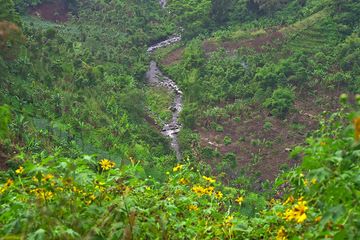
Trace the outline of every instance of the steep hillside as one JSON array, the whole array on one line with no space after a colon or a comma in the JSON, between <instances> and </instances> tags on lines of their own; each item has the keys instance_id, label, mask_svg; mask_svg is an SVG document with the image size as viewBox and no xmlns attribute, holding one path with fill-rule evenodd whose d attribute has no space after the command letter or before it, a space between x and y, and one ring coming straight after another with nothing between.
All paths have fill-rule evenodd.
<instances>
[{"instance_id":1,"label":"steep hillside","mask_svg":"<svg viewBox=\"0 0 360 240\"><path fill-rule=\"evenodd\" d=\"M175 80L179 82L185 93L185 108L183 112L183 119L186 129L182 133L184 151L194 154L205 163L210 164L213 173L223 175L225 181L243 186L255 182L258 189L267 180L273 180L281 170L286 170L290 167L299 164L300 159L288 157L293 148L304 141L306 136L318 127L319 116L325 111L333 111L338 108L337 97L343 92L356 92L358 81L356 68L343 69L338 62L343 48L353 39L358 39L358 29L359 17L354 13L347 15L348 21L342 18L340 9L345 10L351 2L340 4L329 1L317 2L309 1L302 7L296 6L296 0L284 6L272 16L265 15L238 26L234 25L225 30L214 32L212 37L201 37L188 43L159 50L157 56L163 67ZM296 10L301 13L293 16ZM277 25L281 18L281 24Z\"/></svg>"},{"instance_id":2,"label":"steep hillside","mask_svg":"<svg viewBox=\"0 0 360 240\"><path fill-rule=\"evenodd\" d=\"M138 0L68 0L0 0L0 239L319 239L360 239L359 153L360 145L360 39L360 2L355 0Z\"/></svg>"},{"instance_id":3,"label":"steep hillside","mask_svg":"<svg viewBox=\"0 0 360 240\"><path fill-rule=\"evenodd\" d=\"M79 1L74 10L74 5L66 5L68 12L62 12L63 1L50 1L26 9L26 3L20 1L17 6L24 13L38 13L39 17L26 15L22 16L23 34L26 41L18 44L17 60L8 61L5 65L1 65L0 103L9 105L13 113L11 131L12 142L3 147L9 154L12 150L33 153L44 152L48 153L61 152L66 156L74 157L83 154L96 154L103 157L110 157L118 162L128 162L129 157L140 158L148 163L155 157L162 160L156 162L171 161L172 153L166 140L146 122L146 95L143 89L144 81L143 77L147 69L149 60L146 51L146 45L173 32L173 27L167 22L167 16L158 5L156 1L137 3L126 1L103 3L95 1Z\"/></svg>"}]
</instances>

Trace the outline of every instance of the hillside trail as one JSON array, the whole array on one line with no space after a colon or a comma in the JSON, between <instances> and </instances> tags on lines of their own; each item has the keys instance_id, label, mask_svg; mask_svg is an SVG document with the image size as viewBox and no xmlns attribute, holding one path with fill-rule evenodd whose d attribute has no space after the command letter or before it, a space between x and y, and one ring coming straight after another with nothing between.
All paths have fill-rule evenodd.
<instances>
[{"instance_id":1,"label":"hillside trail","mask_svg":"<svg viewBox=\"0 0 360 240\"><path fill-rule=\"evenodd\" d=\"M180 147L178 141L177 135L181 129L181 125L179 121L180 113L182 109L183 105L182 97L183 95L179 88L173 80L163 74L158 67L156 61L150 61L149 69L146 75L148 82L151 86L164 88L168 90L169 92L174 93L174 98L171 106L168 106L172 112L172 117L170 121L164 124L161 133L165 136L171 138L171 146L174 150L176 154L177 159L179 162L181 158L181 154ZM168 46L181 40L181 35L174 35L165 40L160 42L153 45L148 48L147 52L150 53L157 49ZM166 4L166 0L159 0L160 5L164 8Z\"/></svg>"}]
</instances>

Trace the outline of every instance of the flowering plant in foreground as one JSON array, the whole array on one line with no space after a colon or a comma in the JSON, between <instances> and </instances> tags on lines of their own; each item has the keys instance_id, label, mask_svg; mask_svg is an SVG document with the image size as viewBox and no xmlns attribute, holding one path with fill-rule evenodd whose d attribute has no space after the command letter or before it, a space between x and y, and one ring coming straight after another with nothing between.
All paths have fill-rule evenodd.
<instances>
[{"instance_id":1,"label":"flowering plant in foreground","mask_svg":"<svg viewBox=\"0 0 360 240\"><path fill-rule=\"evenodd\" d=\"M26 236L30 238L35 236L45 239L78 239L85 238L108 239L153 239L165 237L169 239L300 239L342 239L357 239L356 227L359 219L359 198L356 194L359 168L358 146L353 137L353 131L332 126L330 122L318 135L323 137L308 139L308 146L302 149L304 161L302 166L284 174L276 180L275 184L283 194L282 198L274 199L275 193L266 199L262 195L223 185L220 178L211 177L190 163L177 164L161 169L163 176L159 179L149 176L139 164L121 165L106 159L99 161L88 155L76 160L54 156L34 155L13 170L9 170L0 176L0 235L15 237ZM329 136L328 131L335 136Z\"/></svg>"}]
</instances>

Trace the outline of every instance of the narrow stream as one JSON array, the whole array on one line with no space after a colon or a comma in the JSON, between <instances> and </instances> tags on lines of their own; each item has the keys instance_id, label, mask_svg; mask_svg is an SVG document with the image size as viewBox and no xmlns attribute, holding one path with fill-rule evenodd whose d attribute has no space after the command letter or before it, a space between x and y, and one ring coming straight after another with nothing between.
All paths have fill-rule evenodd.
<instances>
[{"instance_id":1,"label":"narrow stream","mask_svg":"<svg viewBox=\"0 0 360 240\"><path fill-rule=\"evenodd\" d=\"M148 72L146 73L146 77L148 82L151 86L160 87L164 87L170 92L174 93L175 97L171 106L169 106L172 112L172 118L170 122L165 123L162 129L162 134L167 137L171 138L171 147L175 150L177 159L180 160L181 158L181 154L179 145L177 135L180 131L181 127L179 120L180 113L182 109L182 93L179 88L173 80L165 76L160 70L157 65L155 61L151 61ZM147 51L150 53L159 48L165 47L181 40L181 36L175 35L166 40L149 47ZM162 2L167 2L165 1L159 1Z\"/></svg>"}]
</instances>

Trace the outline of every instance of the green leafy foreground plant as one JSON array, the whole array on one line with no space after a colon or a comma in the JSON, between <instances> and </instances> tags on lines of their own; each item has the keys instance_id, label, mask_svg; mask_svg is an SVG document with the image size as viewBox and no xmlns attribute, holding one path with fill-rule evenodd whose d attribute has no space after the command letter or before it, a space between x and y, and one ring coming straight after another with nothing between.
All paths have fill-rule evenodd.
<instances>
[{"instance_id":1,"label":"green leafy foreground plant","mask_svg":"<svg viewBox=\"0 0 360 240\"><path fill-rule=\"evenodd\" d=\"M261 195L225 186L215 178L204 175L191 163L178 164L172 169L162 169L166 179L162 182L147 175L136 159L130 159L131 165L119 165L108 159L97 161L95 157L85 156L79 159L70 159L57 156L49 156L37 155L31 156L15 170L9 170L0 175L0 234L5 239L120 239L312 239L358 239L360 226L359 191L359 154L360 118L350 115L354 120L354 127L344 127L342 123L347 115L341 112L333 114L327 121L321 122L320 130L307 140L308 145L297 151L304 154L303 165L282 175L275 183L277 194L267 200Z\"/></svg>"}]
</instances>

